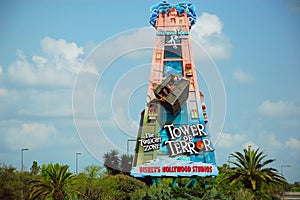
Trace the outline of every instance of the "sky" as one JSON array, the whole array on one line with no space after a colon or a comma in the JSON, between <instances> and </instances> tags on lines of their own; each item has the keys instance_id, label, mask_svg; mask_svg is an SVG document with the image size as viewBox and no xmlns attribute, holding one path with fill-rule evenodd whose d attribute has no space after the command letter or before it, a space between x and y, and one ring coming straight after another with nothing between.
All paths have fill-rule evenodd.
<instances>
[{"instance_id":1,"label":"sky","mask_svg":"<svg viewBox=\"0 0 300 200\"><path fill-rule=\"evenodd\" d=\"M145 107L155 32L149 23L150 7L159 2L130 0L126 1L66 0L59 1L17 0L5 0L0 3L0 162L21 168L21 148L29 148L23 152L25 168L29 170L33 161L43 164L53 162L68 164L71 171L75 172L76 152L82 152L78 157L79 171L91 164L101 165L103 161L103 154L116 148L122 154L133 151L134 143L127 140L136 138L140 113ZM191 0L196 7L197 22L191 29L195 62L197 66L199 85L205 96L210 124L211 135L215 145L216 161L219 166L227 162L230 153L241 151L249 146L262 149L268 157L276 160L271 166L282 172L289 182L300 181L300 96L299 92L300 58L300 0L258 1L242 1ZM180 2L172 0L171 3Z\"/></svg>"}]
</instances>

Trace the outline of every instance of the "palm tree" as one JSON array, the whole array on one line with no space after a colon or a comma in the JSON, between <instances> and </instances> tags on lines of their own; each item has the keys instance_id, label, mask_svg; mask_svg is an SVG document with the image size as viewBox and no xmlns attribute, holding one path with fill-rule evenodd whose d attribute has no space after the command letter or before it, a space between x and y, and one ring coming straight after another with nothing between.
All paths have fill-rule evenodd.
<instances>
[{"instance_id":1,"label":"palm tree","mask_svg":"<svg viewBox=\"0 0 300 200\"><path fill-rule=\"evenodd\" d=\"M132 163L133 157L134 156L130 155L123 154L121 157L121 161L120 165L122 166L120 166L122 173L126 174L130 174L131 169L132 167Z\"/></svg>"},{"instance_id":2,"label":"palm tree","mask_svg":"<svg viewBox=\"0 0 300 200\"><path fill-rule=\"evenodd\" d=\"M78 199L95 200L103 199L102 195L103 195L104 192L101 186L103 166L89 165L84 168L84 171L77 176L77 187L80 192L79 196L78 194Z\"/></svg>"},{"instance_id":3,"label":"palm tree","mask_svg":"<svg viewBox=\"0 0 300 200\"><path fill-rule=\"evenodd\" d=\"M71 187L74 182L76 177L72 173L68 171L69 166L67 165L62 165L56 164L54 165L52 164L47 165L49 166L43 167L41 176L39 179L31 181L31 187L32 191L30 195L30 199L34 199L43 198L41 199L51 198L51 197L55 200L73 199L74 192L76 192L71 189Z\"/></svg>"},{"instance_id":4,"label":"palm tree","mask_svg":"<svg viewBox=\"0 0 300 200\"><path fill-rule=\"evenodd\" d=\"M107 153L104 154L104 160L105 158L104 165L107 168L108 172L112 174L113 175L119 174L120 172L120 166L119 168L120 162L120 158L118 156L119 152L116 150L111 150L111 152Z\"/></svg>"},{"instance_id":5,"label":"palm tree","mask_svg":"<svg viewBox=\"0 0 300 200\"><path fill-rule=\"evenodd\" d=\"M243 150L244 154L237 152L230 154L230 156L236 157L236 161L228 161L236 166L236 167L229 169L225 174L225 178L220 181L229 181L232 186L236 183L241 182L245 187L254 191L259 188L260 184L264 182L266 183L285 184L286 182L285 178L280 174L279 174L277 170L273 168L265 168L265 166L275 161L275 159L270 159L263 161L263 159L267 157L265 156L264 151L260 151L258 147L255 151L250 148Z\"/></svg>"},{"instance_id":6,"label":"palm tree","mask_svg":"<svg viewBox=\"0 0 300 200\"><path fill-rule=\"evenodd\" d=\"M90 165L85 167L83 172L86 176L87 178L92 179L96 179L100 177L102 173L103 172L101 172L103 168L102 166Z\"/></svg>"}]
</instances>

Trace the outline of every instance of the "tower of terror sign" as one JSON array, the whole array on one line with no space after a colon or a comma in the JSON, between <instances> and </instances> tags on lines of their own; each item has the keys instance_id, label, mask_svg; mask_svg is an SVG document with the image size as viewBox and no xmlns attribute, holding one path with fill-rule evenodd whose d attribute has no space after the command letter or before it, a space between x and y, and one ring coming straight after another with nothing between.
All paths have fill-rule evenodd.
<instances>
[{"instance_id":1,"label":"tower of terror sign","mask_svg":"<svg viewBox=\"0 0 300 200\"><path fill-rule=\"evenodd\" d=\"M196 17L194 6L188 2L179 3L174 5L164 1L151 8L151 12L150 23L156 30L155 46L152 61L147 97L147 103L145 109L141 112L140 126L137 137L134 157L132 165L131 175L135 177L144 177L148 176L155 177L169 177L216 176L218 172L215 161L214 147L210 139L210 135L208 131L208 123L205 103L203 94L199 91L197 77L193 59L189 32L191 28L195 23Z\"/></svg>"}]
</instances>

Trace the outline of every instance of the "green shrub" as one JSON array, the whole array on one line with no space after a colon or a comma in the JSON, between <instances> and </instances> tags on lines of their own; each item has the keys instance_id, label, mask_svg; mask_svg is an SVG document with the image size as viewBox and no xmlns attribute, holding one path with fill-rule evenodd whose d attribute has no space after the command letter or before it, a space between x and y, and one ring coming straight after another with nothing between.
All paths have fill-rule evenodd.
<instances>
[{"instance_id":1,"label":"green shrub","mask_svg":"<svg viewBox=\"0 0 300 200\"><path fill-rule=\"evenodd\" d=\"M103 178L101 182L101 186L104 192L102 198L105 199L110 199L125 200L130 199L131 195L135 195L140 192L143 193L142 191L146 189L146 185L142 182L136 179L126 175L118 174L119 175L114 175L108 176Z\"/></svg>"},{"instance_id":2,"label":"green shrub","mask_svg":"<svg viewBox=\"0 0 300 200\"><path fill-rule=\"evenodd\" d=\"M254 200L255 198L255 196L251 191L247 190L241 189L235 193L235 200Z\"/></svg>"},{"instance_id":3,"label":"green shrub","mask_svg":"<svg viewBox=\"0 0 300 200\"><path fill-rule=\"evenodd\" d=\"M209 190L203 195L202 200L231 200L231 198L225 196L223 192L219 190L215 189L217 188L211 188L213 189Z\"/></svg>"}]
</instances>

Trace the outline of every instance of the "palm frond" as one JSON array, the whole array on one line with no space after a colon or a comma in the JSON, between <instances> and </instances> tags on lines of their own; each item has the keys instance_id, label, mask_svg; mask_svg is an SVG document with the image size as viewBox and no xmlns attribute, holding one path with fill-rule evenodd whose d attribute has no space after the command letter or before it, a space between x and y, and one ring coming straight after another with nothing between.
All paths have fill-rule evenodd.
<instances>
[{"instance_id":1,"label":"palm frond","mask_svg":"<svg viewBox=\"0 0 300 200\"><path fill-rule=\"evenodd\" d=\"M272 182L278 184L282 184L286 182L285 178L280 174L279 174L277 170L273 168L264 168L269 164L275 161L275 159L270 159L263 161L268 156L264 152L258 148L254 150L250 148L246 149L247 148L243 149L243 155L241 152L237 152L229 154L237 160L233 161L228 161L237 167L226 172L225 177L221 181L227 181L231 184L235 184L238 182L242 182L247 189L257 190L261 182L267 182L265 183Z\"/></svg>"}]
</instances>

